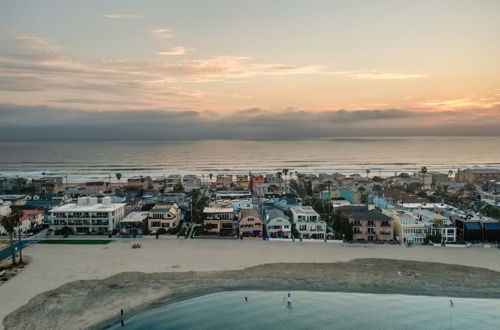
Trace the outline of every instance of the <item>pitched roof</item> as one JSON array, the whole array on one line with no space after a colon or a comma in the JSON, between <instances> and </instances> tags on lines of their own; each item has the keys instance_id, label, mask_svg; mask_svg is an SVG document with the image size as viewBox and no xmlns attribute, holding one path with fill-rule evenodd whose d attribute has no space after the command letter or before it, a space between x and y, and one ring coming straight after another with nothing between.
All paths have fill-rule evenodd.
<instances>
[{"instance_id":1,"label":"pitched roof","mask_svg":"<svg viewBox=\"0 0 500 330\"><path fill-rule=\"evenodd\" d=\"M349 219L354 220L359 220L378 221L390 221L392 218L386 215L379 211L375 210L368 210L370 211L355 212L348 215Z\"/></svg>"},{"instance_id":2,"label":"pitched roof","mask_svg":"<svg viewBox=\"0 0 500 330\"><path fill-rule=\"evenodd\" d=\"M253 217L261 219L261 217L259 213L254 209L242 209L239 214L239 219L242 219L248 217Z\"/></svg>"}]
</instances>

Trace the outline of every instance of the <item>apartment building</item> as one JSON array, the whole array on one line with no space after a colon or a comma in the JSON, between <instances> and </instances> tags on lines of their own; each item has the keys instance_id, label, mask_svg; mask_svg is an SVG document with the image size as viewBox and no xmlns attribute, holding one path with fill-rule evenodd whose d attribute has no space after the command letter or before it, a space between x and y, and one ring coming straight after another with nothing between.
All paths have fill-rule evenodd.
<instances>
[{"instance_id":1,"label":"apartment building","mask_svg":"<svg viewBox=\"0 0 500 330\"><path fill-rule=\"evenodd\" d=\"M49 219L52 223L54 229L57 230L67 226L77 234L84 234L88 233L95 234L102 234L111 232L116 229L120 221L125 216L125 203L112 203L111 197L103 197L102 203L98 203L97 197L79 197L76 203L65 204L54 208L49 211L50 215Z\"/></svg>"}]
</instances>

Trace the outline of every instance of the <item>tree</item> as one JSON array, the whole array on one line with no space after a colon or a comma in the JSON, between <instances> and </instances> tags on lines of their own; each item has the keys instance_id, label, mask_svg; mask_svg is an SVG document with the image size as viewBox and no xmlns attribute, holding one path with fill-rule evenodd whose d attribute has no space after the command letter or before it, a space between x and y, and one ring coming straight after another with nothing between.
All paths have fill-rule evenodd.
<instances>
[{"instance_id":1,"label":"tree","mask_svg":"<svg viewBox=\"0 0 500 330\"><path fill-rule=\"evenodd\" d=\"M16 256L14 244L15 229L19 225L19 221L22 215L22 211L18 210L16 210L11 214L2 218L1 223L2 225L9 235L11 252L12 260L12 264L15 265L17 264L16 260Z\"/></svg>"},{"instance_id":2,"label":"tree","mask_svg":"<svg viewBox=\"0 0 500 330\"><path fill-rule=\"evenodd\" d=\"M115 175L119 183L120 186L120 181L122 177L122 174L120 173L116 173Z\"/></svg>"},{"instance_id":3,"label":"tree","mask_svg":"<svg viewBox=\"0 0 500 330\"><path fill-rule=\"evenodd\" d=\"M368 169L365 170L367 171L365 171L368 179L369 175L369 174L372 172Z\"/></svg>"},{"instance_id":4,"label":"tree","mask_svg":"<svg viewBox=\"0 0 500 330\"><path fill-rule=\"evenodd\" d=\"M474 184L468 183L464 186L464 189L467 191L473 192L476 191L476 188Z\"/></svg>"},{"instance_id":5,"label":"tree","mask_svg":"<svg viewBox=\"0 0 500 330\"><path fill-rule=\"evenodd\" d=\"M363 201L364 196L364 192L366 191L365 187L361 186L358 187L358 192L360 193L361 201Z\"/></svg>"},{"instance_id":6,"label":"tree","mask_svg":"<svg viewBox=\"0 0 500 330\"><path fill-rule=\"evenodd\" d=\"M500 219L500 208L494 206L489 204L486 204L479 212L489 217Z\"/></svg>"},{"instance_id":7,"label":"tree","mask_svg":"<svg viewBox=\"0 0 500 330\"><path fill-rule=\"evenodd\" d=\"M176 193L180 193L184 192L184 185L183 187L182 183L178 182L174 185L173 190L173 192Z\"/></svg>"},{"instance_id":8,"label":"tree","mask_svg":"<svg viewBox=\"0 0 500 330\"><path fill-rule=\"evenodd\" d=\"M213 174L211 173L209 173L210 184L211 183L212 183Z\"/></svg>"},{"instance_id":9,"label":"tree","mask_svg":"<svg viewBox=\"0 0 500 330\"><path fill-rule=\"evenodd\" d=\"M352 241L353 237L353 227L349 220L349 219L338 207L334 212L333 216L332 227L337 234L337 238L342 238L348 241Z\"/></svg>"},{"instance_id":10,"label":"tree","mask_svg":"<svg viewBox=\"0 0 500 330\"><path fill-rule=\"evenodd\" d=\"M289 174L289 170L287 169L283 169L282 172L285 176L285 192L287 192L287 181L286 183L288 172Z\"/></svg>"}]
</instances>

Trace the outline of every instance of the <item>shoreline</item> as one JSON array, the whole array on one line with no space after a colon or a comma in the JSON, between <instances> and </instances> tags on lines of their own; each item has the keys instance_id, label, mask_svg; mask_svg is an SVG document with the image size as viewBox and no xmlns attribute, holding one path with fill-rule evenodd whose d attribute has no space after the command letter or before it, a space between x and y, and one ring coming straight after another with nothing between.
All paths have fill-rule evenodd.
<instances>
[{"instance_id":1,"label":"shoreline","mask_svg":"<svg viewBox=\"0 0 500 330\"><path fill-rule=\"evenodd\" d=\"M136 272L120 273L101 280L83 280L67 283L56 289L42 293L30 299L28 303L8 315L3 321L5 328L27 329L31 328L44 329L57 328L74 329L78 328L101 329L120 320L120 309L124 310L127 318L158 306L217 292L228 291L248 290L345 292L350 293L395 294L500 299L500 273L489 269L440 263L387 259L376 259L369 258L335 263L278 263L264 264L237 270L173 272L142 273Z\"/></svg>"}]
</instances>

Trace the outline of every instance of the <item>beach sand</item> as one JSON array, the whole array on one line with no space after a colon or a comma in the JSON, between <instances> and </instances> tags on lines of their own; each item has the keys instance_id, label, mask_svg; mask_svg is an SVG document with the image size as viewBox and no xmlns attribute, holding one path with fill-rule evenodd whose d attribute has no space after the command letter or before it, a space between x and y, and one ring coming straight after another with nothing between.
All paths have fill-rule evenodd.
<instances>
[{"instance_id":1,"label":"beach sand","mask_svg":"<svg viewBox=\"0 0 500 330\"><path fill-rule=\"evenodd\" d=\"M25 269L0 287L0 317L8 328L30 329L35 323L37 329L61 328L70 329L101 325L116 316L121 308L130 313L140 311L158 302L219 290L232 289L264 289L381 292L500 298L500 253L499 249L468 248L447 248L420 246L408 247L383 245L345 246L329 243L303 243L236 240L169 240L141 240L142 249L131 249L132 241L122 241L104 245L34 245L25 250L31 261ZM272 263L280 263L239 271L244 268ZM404 262L404 260L426 262L422 263ZM401 260L374 260L372 258ZM454 265L484 268L459 267ZM354 260L350 263L334 264ZM290 263L308 263L302 265Z\"/></svg>"}]
</instances>

